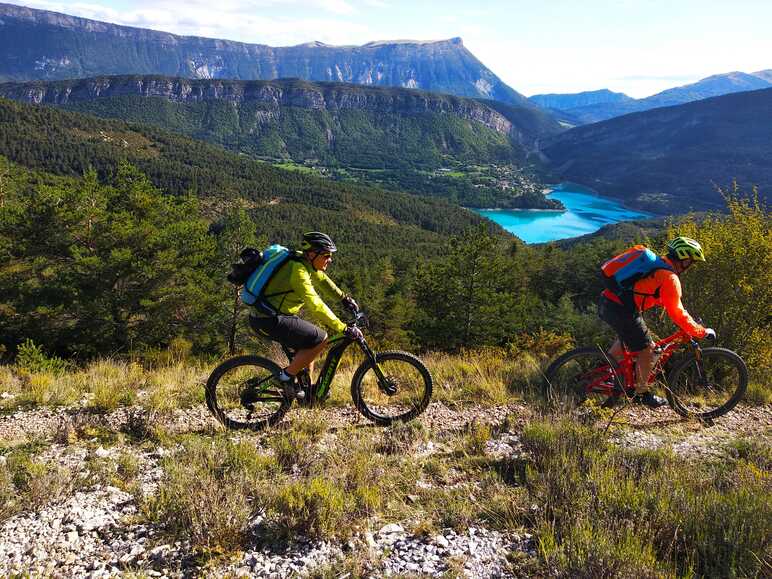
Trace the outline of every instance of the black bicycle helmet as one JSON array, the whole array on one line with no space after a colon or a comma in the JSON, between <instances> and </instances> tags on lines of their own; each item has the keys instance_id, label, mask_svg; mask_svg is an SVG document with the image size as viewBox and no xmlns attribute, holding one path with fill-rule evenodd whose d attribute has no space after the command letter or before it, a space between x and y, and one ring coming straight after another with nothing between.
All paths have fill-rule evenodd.
<instances>
[{"instance_id":1,"label":"black bicycle helmet","mask_svg":"<svg viewBox=\"0 0 772 579\"><path fill-rule=\"evenodd\" d=\"M327 234L320 232L308 232L303 235L303 239L301 247L303 251L311 250L316 251L333 253L337 251L337 248L331 238Z\"/></svg>"}]
</instances>

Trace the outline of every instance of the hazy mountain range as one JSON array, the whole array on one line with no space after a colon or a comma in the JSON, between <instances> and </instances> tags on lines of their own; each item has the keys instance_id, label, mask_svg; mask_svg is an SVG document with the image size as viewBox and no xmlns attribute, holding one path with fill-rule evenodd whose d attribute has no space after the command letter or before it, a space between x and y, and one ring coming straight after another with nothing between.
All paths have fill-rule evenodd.
<instances>
[{"instance_id":1,"label":"hazy mountain range","mask_svg":"<svg viewBox=\"0 0 772 579\"><path fill-rule=\"evenodd\" d=\"M279 47L173 34L112 24L14 5L0 3L0 80L15 81L42 79L51 80L122 74L153 74L194 78L223 78L249 80L267 80L292 77L318 81L331 81L380 86L394 86L497 100L505 103L531 106L526 98L505 84L465 48L460 37L433 42L401 40L397 41L371 42L361 46L331 46L317 41L290 47Z\"/></svg>"},{"instance_id":2,"label":"hazy mountain range","mask_svg":"<svg viewBox=\"0 0 772 579\"><path fill-rule=\"evenodd\" d=\"M622 93L615 93L606 89L572 94L553 94L535 95L529 98L532 102L548 109L563 122L577 125L597 122L633 112L637 112L660 107L682 104L721 95L772 87L772 69L751 73L735 72L713 75L694 83L669 89L642 99L634 99Z\"/></svg>"}]
</instances>

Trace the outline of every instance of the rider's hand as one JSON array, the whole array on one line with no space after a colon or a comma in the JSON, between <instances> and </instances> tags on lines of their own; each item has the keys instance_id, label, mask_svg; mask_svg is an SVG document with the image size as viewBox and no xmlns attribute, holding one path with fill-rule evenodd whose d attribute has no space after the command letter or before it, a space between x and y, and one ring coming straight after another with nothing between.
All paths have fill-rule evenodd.
<instances>
[{"instance_id":1,"label":"rider's hand","mask_svg":"<svg viewBox=\"0 0 772 579\"><path fill-rule=\"evenodd\" d=\"M347 309L353 312L359 312L359 307L356 301L352 297L347 295L342 300L342 305Z\"/></svg>"},{"instance_id":2,"label":"rider's hand","mask_svg":"<svg viewBox=\"0 0 772 579\"><path fill-rule=\"evenodd\" d=\"M717 341L716 340L716 331L711 328L706 328L706 332L704 338L713 342Z\"/></svg>"},{"instance_id":3,"label":"rider's hand","mask_svg":"<svg viewBox=\"0 0 772 579\"><path fill-rule=\"evenodd\" d=\"M354 326L348 326L344 332L344 335L348 338L352 340L357 340L355 341L362 340L364 337L362 331L358 327Z\"/></svg>"}]
</instances>

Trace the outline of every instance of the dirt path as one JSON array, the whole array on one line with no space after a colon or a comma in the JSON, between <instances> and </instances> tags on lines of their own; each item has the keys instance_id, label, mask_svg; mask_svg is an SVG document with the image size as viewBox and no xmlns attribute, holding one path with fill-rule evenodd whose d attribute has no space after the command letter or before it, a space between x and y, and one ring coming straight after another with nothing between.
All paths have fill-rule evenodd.
<instances>
[{"instance_id":1,"label":"dirt path","mask_svg":"<svg viewBox=\"0 0 772 579\"><path fill-rule=\"evenodd\" d=\"M670 443L678 453L692 446L710 453L715 442L736 437L760 437L769 440L772 427L772 406L750 406L741 404L735 410L707 425L694 420L685 420L666 407L655 410L630 405L617 414L609 430L614 440L642 448L654 448ZM66 428L90 425L117 432L137 427L138 421L161 426L169 433L200 432L215 431L220 427L203 405L162 415L150 413L139 406L119 409L109 413L98 413L78 408L40 408L16 411L0 417L0 440L8 443L29 440L52 440ZM482 406L476 405L449 407L441 403L432 403L418 419L428 432L435 434L465 430L475 423L499 427L507 421L507 430L513 431L539 413L523 402L514 402L506 405ZM354 426L368 427L373 425L351 406L338 406L312 410L292 409L283 423L289 423L315 412L332 429ZM597 428L605 428L606 424L599 421Z\"/></svg>"}]
</instances>

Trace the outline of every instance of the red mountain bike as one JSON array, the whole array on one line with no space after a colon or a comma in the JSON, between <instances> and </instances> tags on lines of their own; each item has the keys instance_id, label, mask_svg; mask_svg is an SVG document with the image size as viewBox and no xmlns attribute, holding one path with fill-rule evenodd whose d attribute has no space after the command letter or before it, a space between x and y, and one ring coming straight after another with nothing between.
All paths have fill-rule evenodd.
<instances>
[{"instance_id":1,"label":"red mountain bike","mask_svg":"<svg viewBox=\"0 0 772 579\"><path fill-rule=\"evenodd\" d=\"M679 331L656 343L659 357L648 379L653 390L662 385L670 407L680 415L707 420L724 415L735 407L746 391L748 378L747 366L740 356L730 350L717 347L702 347L685 332ZM546 371L545 394L548 401L565 409L591 401L601 404L611 396L630 396L634 393L636 353L625 351L624 359L618 364L600 347L586 347L567 352L554 361ZM685 358L675 361L673 369L666 374L665 365L677 353L683 353Z\"/></svg>"}]
</instances>

